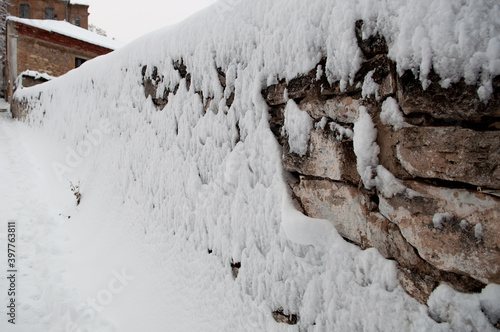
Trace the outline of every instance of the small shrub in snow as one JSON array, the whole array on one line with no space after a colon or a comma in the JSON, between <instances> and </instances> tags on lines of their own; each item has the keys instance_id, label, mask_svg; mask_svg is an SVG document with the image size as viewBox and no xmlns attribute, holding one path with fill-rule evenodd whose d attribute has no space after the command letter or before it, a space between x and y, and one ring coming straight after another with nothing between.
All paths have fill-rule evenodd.
<instances>
[{"instance_id":1,"label":"small shrub in snow","mask_svg":"<svg viewBox=\"0 0 500 332\"><path fill-rule=\"evenodd\" d=\"M70 188L74 195L77 201L77 207L80 203L81 199L82 196L80 192L80 182L78 182L75 186L71 181L70 184Z\"/></svg>"}]
</instances>

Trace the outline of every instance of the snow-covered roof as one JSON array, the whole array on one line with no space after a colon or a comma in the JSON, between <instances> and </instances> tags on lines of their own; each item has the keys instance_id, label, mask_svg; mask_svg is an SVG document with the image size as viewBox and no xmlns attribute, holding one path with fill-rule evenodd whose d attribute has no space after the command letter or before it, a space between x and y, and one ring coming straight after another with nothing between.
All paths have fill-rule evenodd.
<instances>
[{"instance_id":1,"label":"snow-covered roof","mask_svg":"<svg viewBox=\"0 0 500 332\"><path fill-rule=\"evenodd\" d=\"M26 76L31 77L35 79L43 79L47 81L49 81L56 78L46 73L41 73L37 71L31 70L27 70L23 72L17 77Z\"/></svg>"},{"instance_id":2,"label":"snow-covered roof","mask_svg":"<svg viewBox=\"0 0 500 332\"><path fill-rule=\"evenodd\" d=\"M124 45L124 43L92 32L69 23L65 21L49 20L44 20L26 19L10 16L6 20L17 22L34 27L63 35L99 46L114 50L119 48Z\"/></svg>"}]
</instances>

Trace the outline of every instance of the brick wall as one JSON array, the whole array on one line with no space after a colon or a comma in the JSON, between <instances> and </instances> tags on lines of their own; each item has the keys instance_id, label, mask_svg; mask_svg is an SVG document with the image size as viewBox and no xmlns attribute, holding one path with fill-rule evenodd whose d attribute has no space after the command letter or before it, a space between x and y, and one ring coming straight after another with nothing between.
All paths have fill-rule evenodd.
<instances>
[{"instance_id":1,"label":"brick wall","mask_svg":"<svg viewBox=\"0 0 500 332\"><path fill-rule=\"evenodd\" d=\"M34 70L42 73L46 73L52 76L59 76L64 74L75 67L75 58L91 59L97 55L91 53L79 51L47 42L27 37L21 36L18 40L18 74L19 74L26 70Z\"/></svg>"},{"instance_id":2,"label":"brick wall","mask_svg":"<svg viewBox=\"0 0 500 332\"><path fill-rule=\"evenodd\" d=\"M84 5L71 4L69 7L68 16L68 22L75 24L74 21L75 17L80 19L80 24L79 26L83 28L88 29L88 17L89 15L88 10L88 6Z\"/></svg>"},{"instance_id":3,"label":"brick wall","mask_svg":"<svg viewBox=\"0 0 500 332\"><path fill-rule=\"evenodd\" d=\"M60 76L75 68L75 62L76 58L88 60L111 52L112 50L59 34L17 22L9 21L7 25L8 33L7 72L6 71L7 90L7 94L10 99L11 96L13 83L19 74L26 70L33 70L53 76Z\"/></svg>"},{"instance_id":4,"label":"brick wall","mask_svg":"<svg viewBox=\"0 0 500 332\"><path fill-rule=\"evenodd\" d=\"M54 9L54 19L61 20L66 20L66 2L59 0L10 0L12 5L9 8L9 13L13 16L20 17L20 4L28 4L30 8L30 19L45 19L45 8L50 7ZM81 28L88 29L88 5L73 4L69 4L67 14L68 18L68 22L73 23L75 18L79 19Z\"/></svg>"}]
</instances>

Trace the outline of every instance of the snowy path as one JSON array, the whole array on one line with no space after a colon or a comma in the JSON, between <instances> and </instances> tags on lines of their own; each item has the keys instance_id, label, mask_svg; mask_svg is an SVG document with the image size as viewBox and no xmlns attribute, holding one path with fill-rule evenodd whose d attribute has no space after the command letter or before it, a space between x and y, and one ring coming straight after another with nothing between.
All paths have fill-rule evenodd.
<instances>
[{"instance_id":1,"label":"snowy path","mask_svg":"<svg viewBox=\"0 0 500 332\"><path fill-rule=\"evenodd\" d=\"M204 252L196 252L180 240L156 244L141 243L136 229L110 227L121 219L126 226L125 218L133 218L131 214L105 206L97 193L87 200L83 199L79 208L75 208L75 200L67 184L58 183L50 170L51 156L57 155L58 147L48 139L19 122L13 121L6 113L0 115L0 213L1 217L0 234L1 245L0 266L3 274L0 279L1 305L8 303L6 274L7 268L6 236L8 222L16 221L16 266L18 270L16 282L16 325L8 324L4 309L0 323L0 331L161 331L286 330L288 326L278 325L272 320L269 308L259 307L248 297L242 296L236 284L231 282L232 277L229 268L222 266L220 260ZM72 215L69 219L60 215Z\"/></svg>"},{"instance_id":2,"label":"snowy path","mask_svg":"<svg viewBox=\"0 0 500 332\"><path fill-rule=\"evenodd\" d=\"M39 178L39 170L27 150L16 137L14 130L15 126L5 113L0 116L0 170L0 181L1 185L0 194L0 211L2 218L2 223L0 232L2 241L2 267L6 267L7 259L6 244L7 222L16 222L16 266L18 270L16 281L17 305L15 323L21 328L18 330L30 330L25 327L33 324L46 314L46 308L41 307L39 301L42 295L42 288L39 283L40 272L45 273L44 268L39 268L37 275L33 273L37 265L32 254L36 252L39 259L45 257L50 248L38 245L38 243L43 243L43 239L49 231L54 219L46 213L47 209L44 200L40 197ZM1 286L3 298L2 304L7 303L6 295L7 285L3 268ZM8 326L3 318L0 326ZM23 317L21 324L19 317Z\"/></svg>"}]
</instances>

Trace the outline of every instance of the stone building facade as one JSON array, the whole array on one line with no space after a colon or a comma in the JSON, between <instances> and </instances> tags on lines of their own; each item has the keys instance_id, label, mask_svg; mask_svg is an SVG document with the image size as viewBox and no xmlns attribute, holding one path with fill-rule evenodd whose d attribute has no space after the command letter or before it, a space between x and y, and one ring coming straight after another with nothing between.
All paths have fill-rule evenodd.
<instances>
[{"instance_id":1,"label":"stone building facade","mask_svg":"<svg viewBox=\"0 0 500 332\"><path fill-rule=\"evenodd\" d=\"M88 30L88 10L89 6L84 4L74 4L69 1L55 0L10 0L9 12L11 16L15 16L20 18L33 19L48 19L65 21Z\"/></svg>"}]
</instances>

